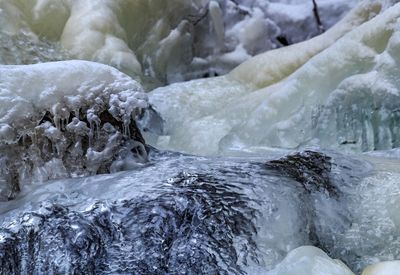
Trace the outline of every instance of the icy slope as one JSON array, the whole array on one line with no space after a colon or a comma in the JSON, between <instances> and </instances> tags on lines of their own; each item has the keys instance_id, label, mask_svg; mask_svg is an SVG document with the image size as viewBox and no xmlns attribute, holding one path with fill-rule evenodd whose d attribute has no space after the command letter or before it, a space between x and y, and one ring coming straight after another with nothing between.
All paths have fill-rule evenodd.
<instances>
[{"instance_id":1,"label":"icy slope","mask_svg":"<svg viewBox=\"0 0 400 275\"><path fill-rule=\"evenodd\" d=\"M36 181L119 170L124 160L139 158L143 161L147 158L143 139L135 123L136 117L148 106L147 99L140 85L128 76L109 66L85 61L65 61L59 62L19 66L0 66L0 150L1 174L0 193L2 197L11 197L26 184Z\"/></svg>"},{"instance_id":2,"label":"icy slope","mask_svg":"<svg viewBox=\"0 0 400 275\"><path fill-rule=\"evenodd\" d=\"M399 115L400 100L398 76L399 61L400 4L392 4L387 1L367 1L362 2L339 23L327 32L308 41L268 52L255 57L236 68L227 76L211 79L191 81L157 89L151 93L150 100L166 121L165 135L153 141L156 145L166 148L200 154L223 154L233 150L245 150L249 148L261 146L291 148L313 145L356 151L364 151L393 148L399 146Z\"/></svg>"}]
</instances>

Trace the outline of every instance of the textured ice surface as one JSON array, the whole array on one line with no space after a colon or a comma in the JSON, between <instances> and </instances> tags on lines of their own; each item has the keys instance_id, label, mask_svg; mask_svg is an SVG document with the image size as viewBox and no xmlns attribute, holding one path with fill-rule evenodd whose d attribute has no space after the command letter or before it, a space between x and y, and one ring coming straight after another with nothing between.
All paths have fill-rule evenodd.
<instances>
[{"instance_id":1,"label":"textured ice surface","mask_svg":"<svg viewBox=\"0 0 400 275\"><path fill-rule=\"evenodd\" d=\"M358 274L367 266L375 263L362 274L397 274L400 242L400 189L399 149L400 129L398 66L400 7L394 1L366 0L355 8L340 24L312 40L260 55L244 63L227 76L177 84L155 91L150 97L167 122L165 126L152 108L143 113L148 104L140 86L126 75L108 66L82 61L52 63L28 66L0 66L0 199L16 199L0 203L0 273L67 273L180 273L317 274L352 274L341 261ZM314 36L318 31L312 11L312 1L300 0L272 1L92 0L0 0L0 64L25 64L73 58L94 60L109 64L135 77L141 76L154 85L196 77L221 74L257 53ZM275 160L260 158L206 158L153 151L149 161L136 121L148 133L145 138L161 147L202 154L262 155L276 153ZM356 1L319 0L318 4L324 28L331 27ZM300 148L309 144L355 151L380 150L360 156L368 161L331 153L304 152L277 159L288 152L276 148ZM62 178L128 170L132 171L74 179Z\"/></svg>"},{"instance_id":2,"label":"textured ice surface","mask_svg":"<svg viewBox=\"0 0 400 275\"><path fill-rule=\"evenodd\" d=\"M337 148L342 150L363 151L390 149L400 145L399 110L400 104L398 75L399 59L399 32L400 4L390 6L388 1L363 1L339 23L322 35L298 44L264 53L245 62L226 76L217 78L180 83L157 89L151 93L150 100L166 121L164 136L153 143L165 148L201 154L223 154L233 150L243 150L250 147L263 147L298 148L309 145Z\"/></svg>"},{"instance_id":3,"label":"textured ice surface","mask_svg":"<svg viewBox=\"0 0 400 275\"><path fill-rule=\"evenodd\" d=\"M14 200L0 204L0 267L2 273L28 272L95 273L130 273L138 270L142 273L166 273L193 272L197 274L244 273L251 274L308 274L351 274L340 262L329 259L320 249L300 246L313 245L322 248L330 257L344 261L354 272L360 272L367 264L399 257L400 250L394 230L400 226L394 209L389 207L391 202L400 198L396 185L400 177L399 173L393 175L393 180L386 183L392 192L391 199L387 201L387 189L380 192L366 187L372 177L379 181L385 180L381 167L374 168L365 161L331 153L327 155L311 152L296 154L276 160L261 158L205 158L153 151L150 155L150 162L138 169L126 172L75 179L59 180L27 187ZM375 218L392 222L383 224L367 217L376 210ZM380 234L378 243L372 232Z\"/></svg>"},{"instance_id":4,"label":"textured ice surface","mask_svg":"<svg viewBox=\"0 0 400 275\"><path fill-rule=\"evenodd\" d=\"M348 189L348 197L349 201L348 206L352 211L352 223L350 227L343 231L335 240L335 244L330 253L337 255L344 255L346 263L358 270L364 267L381 261L396 260L400 259L400 220L399 216L400 210L399 206L400 198L400 163L399 159L379 157L367 158L375 166L375 171L360 181L355 188Z\"/></svg>"},{"instance_id":5,"label":"textured ice surface","mask_svg":"<svg viewBox=\"0 0 400 275\"><path fill-rule=\"evenodd\" d=\"M309 246L304 246L295 249L291 251L279 265L273 270L265 274L268 275L337 275L353 275L355 274L339 260L332 260L326 253L319 249L315 247Z\"/></svg>"},{"instance_id":6,"label":"textured ice surface","mask_svg":"<svg viewBox=\"0 0 400 275\"><path fill-rule=\"evenodd\" d=\"M156 85L167 82L175 82L185 79L225 73L248 58L258 53L290 43L301 41L318 34L318 28L313 13L312 1L288 1L279 4L274 1L193 0L189 1L177 0L81 0L0 0L0 37L15 39L23 35L31 39L25 43L28 47L33 45L36 53L41 46L38 40L53 41L55 47L63 46L72 58L91 60L109 64L134 77L143 75ZM321 18L325 28L329 28L343 16L357 1L353 0L318 0ZM31 58L21 58L16 57L17 62L32 62ZM31 53L25 51L24 55L31 57ZM0 51L7 50L3 45ZM55 56L50 55L53 61Z\"/></svg>"},{"instance_id":7,"label":"textured ice surface","mask_svg":"<svg viewBox=\"0 0 400 275\"><path fill-rule=\"evenodd\" d=\"M147 98L139 84L128 76L109 66L86 61L65 61L21 66L0 66L0 154L2 182L0 186L1 197L11 197L27 183L77 175L93 174L122 169L128 159L134 163L137 157L145 159L144 141L135 124L136 117L148 106Z\"/></svg>"}]
</instances>

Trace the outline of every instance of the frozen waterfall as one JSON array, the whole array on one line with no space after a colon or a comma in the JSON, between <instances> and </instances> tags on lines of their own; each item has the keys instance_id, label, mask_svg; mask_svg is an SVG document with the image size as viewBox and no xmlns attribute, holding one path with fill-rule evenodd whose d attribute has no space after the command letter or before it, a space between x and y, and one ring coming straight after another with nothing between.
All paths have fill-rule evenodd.
<instances>
[{"instance_id":1,"label":"frozen waterfall","mask_svg":"<svg viewBox=\"0 0 400 275\"><path fill-rule=\"evenodd\" d=\"M400 40L400 2L395 0L73 0L0 0L0 274L254 274L277 275L398 275L400 268Z\"/></svg>"}]
</instances>

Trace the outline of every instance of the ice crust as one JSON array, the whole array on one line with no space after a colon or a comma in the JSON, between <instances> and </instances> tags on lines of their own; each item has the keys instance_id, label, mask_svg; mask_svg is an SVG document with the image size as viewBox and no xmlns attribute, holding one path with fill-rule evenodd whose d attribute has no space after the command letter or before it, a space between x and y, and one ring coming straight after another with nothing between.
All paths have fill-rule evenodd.
<instances>
[{"instance_id":1,"label":"ice crust","mask_svg":"<svg viewBox=\"0 0 400 275\"><path fill-rule=\"evenodd\" d=\"M62 46L72 58L91 60L109 64L130 75L154 86L208 75L223 74L255 54L284 45L278 38L285 39L287 43L295 43L316 35L318 30L312 10L312 2L307 0L279 3L269 1L197 0L185 1L179 0L32 0L0 0L0 23L3 40L23 35L29 38L27 45L37 44L34 53L40 53L41 41L51 41L57 47ZM358 0L319 0L318 4L324 27L328 28L337 22ZM16 61L30 62L35 56L26 51L24 58L14 57ZM50 55L53 60L58 56Z\"/></svg>"},{"instance_id":2,"label":"ice crust","mask_svg":"<svg viewBox=\"0 0 400 275\"><path fill-rule=\"evenodd\" d=\"M165 134L153 143L162 147L199 154L225 154L233 150L243 150L253 147L274 147L294 149L306 146L321 146L356 152L389 149L399 146L399 109L400 105L398 76L399 58L399 31L400 5L386 1L363 1L339 23L325 33L308 41L264 53L245 62L226 76L204 80L198 80L176 84L154 90L150 96L150 100L166 121Z\"/></svg>"},{"instance_id":3,"label":"ice crust","mask_svg":"<svg viewBox=\"0 0 400 275\"><path fill-rule=\"evenodd\" d=\"M120 170L118 161L131 159L143 161L147 158L143 140L135 122L136 117L148 107L147 98L140 85L128 76L109 66L86 61L63 61L21 66L0 66L0 138L1 174L7 182L0 185L1 197L11 197L26 184L57 178L92 174Z\"/></svg>"}]
</instances>

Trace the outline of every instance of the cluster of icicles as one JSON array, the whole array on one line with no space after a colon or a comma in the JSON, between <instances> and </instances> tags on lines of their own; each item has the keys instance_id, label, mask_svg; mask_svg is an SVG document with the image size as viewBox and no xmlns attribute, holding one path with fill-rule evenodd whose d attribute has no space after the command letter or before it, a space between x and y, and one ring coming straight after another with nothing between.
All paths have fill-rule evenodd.
<instances>
[{"instance_id":1,"label":"cluster of icicles","mask_svg":"<svg viewBox=\"0 0 400 275\"><path fill-rule=\"evenodd\" d=\"M120 171L147 160L147 154L144 140L136 124L136 119L148 106L146 96L137 84L132 86L133 81L123 77L108 66L86 63L83 63L82 71L85 65L94 66L93 77L97 74L95 70L111 70L113 75L111 84L92 86L82 85L74 94L63 91L57 94L58 89L50 95L46 95L45 100L31 100L32 112L20 110L15 106L7 110L8 120L3 119L0 124L0 199L12 199L20 189L32 183L55 179L90 175ZM19 92L12 88L1 90L4 95L7 91ZM8 100L22 101L18 95ZM68 65L80 67L82 62L73 63ZM42 97L45 90L36 97ZM53 63L55 68L57 72L57 63ZM59 99L54 99L55 103L51 102L52 97Z\"/></svg>"}]
</instances>

